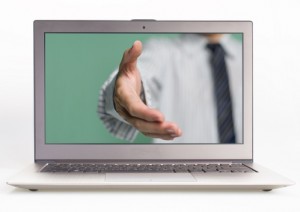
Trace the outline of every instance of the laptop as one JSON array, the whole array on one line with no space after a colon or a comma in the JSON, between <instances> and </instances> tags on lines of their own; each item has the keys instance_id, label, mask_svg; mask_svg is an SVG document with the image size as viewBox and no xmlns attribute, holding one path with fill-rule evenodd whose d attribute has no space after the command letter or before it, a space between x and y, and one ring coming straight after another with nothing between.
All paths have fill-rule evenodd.
<instances>
[{"instance_id":1,"label":"laptop","mask_svg":"<svg viewBox=\"0 0 300 212\"><path fill-rule=\"evenodd\" d=\"M121 188L200 189L236 189L269 191L274 189L292 185L292 181L261 166L254 162L253 154L252 47L252 21L166 21L144 20L119 21L57 20L35 20L34 26L34 163L6 181L9 185L34 191L42 189L100 189Z\"/></svg>"}]
</instances>

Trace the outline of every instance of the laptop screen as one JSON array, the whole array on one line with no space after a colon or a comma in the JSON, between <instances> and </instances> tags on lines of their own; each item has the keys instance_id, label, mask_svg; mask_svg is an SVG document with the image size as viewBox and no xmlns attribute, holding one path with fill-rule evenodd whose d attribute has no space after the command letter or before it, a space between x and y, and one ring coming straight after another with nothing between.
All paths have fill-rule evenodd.
<instances>
[{"instance_id":1,"label":"laptop screen","mask_svg":"<svg viewBox=\"0 0 300 212\"><path fill-rule=\"evenodd\" d=\"M45 34L45 144L184 144L243 144L243 33L226 34L222 33L210 34L166 33L46 33Z\"/></svg>"}]
</instances>

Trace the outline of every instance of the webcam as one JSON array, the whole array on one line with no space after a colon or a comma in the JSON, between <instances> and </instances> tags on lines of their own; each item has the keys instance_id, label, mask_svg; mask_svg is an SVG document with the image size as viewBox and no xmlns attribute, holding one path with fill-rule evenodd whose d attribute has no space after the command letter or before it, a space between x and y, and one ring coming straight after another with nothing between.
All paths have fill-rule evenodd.
<instances>
[{"instance_id":1,"label":"webcam","mask_svg":"<svg viewBox=\"0 0 300 212\"><path fill-rule=\"evenodd\" d=\"M157 21L154 19L133 19L130 21ZM145 30L146 28L146 26L144 25L142 25L142 29Z\"/></svg>"}]
</instances>

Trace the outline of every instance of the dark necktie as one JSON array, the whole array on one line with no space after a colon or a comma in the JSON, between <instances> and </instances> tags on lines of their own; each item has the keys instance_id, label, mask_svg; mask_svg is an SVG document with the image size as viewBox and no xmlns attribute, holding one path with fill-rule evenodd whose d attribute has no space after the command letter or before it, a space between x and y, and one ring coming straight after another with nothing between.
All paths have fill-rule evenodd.
<instances>
[{"instance_id":1,"label":"dark necktie","mask_svg":"<svg viewBox=\"0 0 300 212\"><path fill-rule=\"evenodd\" d=\"M217 112L218 130L220 143L235 143L236 141L234 129L233 117L232 112L232 105L229 84L228 75L226 66L225 61L225 52L220 44L208 44L207 47L211 52L211 59L212 75L214 86L214 90L215 98L217 106Z\"/></svg>"}]
</instances>

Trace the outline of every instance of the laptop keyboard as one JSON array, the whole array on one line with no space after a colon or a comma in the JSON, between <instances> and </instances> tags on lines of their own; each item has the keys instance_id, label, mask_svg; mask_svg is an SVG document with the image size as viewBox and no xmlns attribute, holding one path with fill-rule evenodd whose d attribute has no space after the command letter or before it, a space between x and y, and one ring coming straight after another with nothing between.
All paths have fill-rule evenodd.
<instances>
[{"instance_id":1,"label":"laptop keyboard","mask_svg":"<svg viewBox=\"0 0 300 212\"><path fill-rule=\"evenodd\" d=\"M205 173L212 172L216 172L225 173L223 172L234 173L239 172L241 173L256 172L256 171L245 165L241 163L225 164L201 164L197 163L181 164L149 164L131 164L122 164L110 163L106 164L92 163L47 163L41 170L41 172L67 172L98 173L111 173L113 172L118 173L122 173L159 172L177 173L180 172L201 172Z\"/></svg>"}]
</instances>

